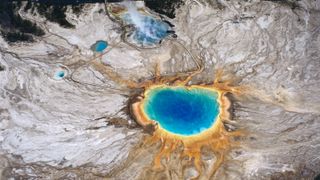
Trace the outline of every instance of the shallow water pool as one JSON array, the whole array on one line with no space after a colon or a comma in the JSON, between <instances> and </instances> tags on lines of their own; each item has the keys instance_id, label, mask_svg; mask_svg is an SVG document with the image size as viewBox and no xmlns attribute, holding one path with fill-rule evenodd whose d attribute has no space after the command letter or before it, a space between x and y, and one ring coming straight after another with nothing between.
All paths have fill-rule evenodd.
<instances>
[{"instance_id":1,"label":"shallow water pool","mask_svg":"<svg viewBox=\"0 0 320 180\"><path fill-rule=\"evenodd\" d=\"M66 72L62 70L58 70L60 71L56 71L54 75L54 79L59 80L63 79L66 75Z\"/></svg>"},{"instance_id":2,"label":"shallow water pool","mask_svg":"<svg viewBox=\"0 0 320 180\"><path fill-rule=\"evenodd\" d=\"M144 16L143 18L143 22L144 22L143 26L138 28L137 29L134 34L134 39L145 44L151 44L158 43L168 35L167 31L169 30L169 25L165 23L160 20L156 20L156 19L150 17Z\"/></svg>"},{"instance_id":3,"label":"shallow water pool","mask_svg":"<svg viewBox=\"0 0 320 180\"><path fill-rule=\"evenodd\" d=\"M93 44L91 48L95 51L98 52L102 52L108 47L108 43L105 41L99 40L101 41L97 41L94 45Z\"/></svg>"},{"instance_id":4,"label":"shallow water pool","mask_svg":"<svg viewBox=\"0 0 320 180\"><path fill-rule=\"evenodd\" d=\"M124 18L125 21L130 24L134 24L135 30L132 35L132 38L136 41L141 44L150 45L158 43L163 39L169 35L171 31L170 26L165 22L159 19L156 19L152 17L143 15L138 15L127 14Z\"/></svg>"}]
</instances>

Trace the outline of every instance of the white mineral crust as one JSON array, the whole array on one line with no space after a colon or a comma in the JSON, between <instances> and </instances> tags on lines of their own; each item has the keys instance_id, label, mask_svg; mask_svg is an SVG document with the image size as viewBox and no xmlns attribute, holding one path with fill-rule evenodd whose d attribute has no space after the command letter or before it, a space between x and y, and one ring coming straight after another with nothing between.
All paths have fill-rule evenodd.
<instances>
[{"instance_id":1,"label":"white mineral crust","mask_svg":"<svg viewBox=\"0 0 320 180\"><path fill-rule=\"evenodd\" d=\"M45 179L59 178L70 179L97 179L104 176L116 179L137 179L144 168L152 163L152 158L158 149L138 153L134 159L129 155L142 139L142 129L113 125L111 119L119 119L126 122L133 121L126 111L130 90L104 76L88 63L100 55L91 51L89 47L98 40L109 41L108 53L102 56L101 60L116 71L122 78L134 80L151 78L156 63L161 62L161 74L183 72L193 69L195 65L185 47L195 56L203 57L205 65L205 71L191 82L211 82L214 78L214 69L222 68L237 77L237 85L249 86L252 90L234 102L234 119L236 128L248 130L249 136L241 142L241 148L231 152L231 159L217 175L221 179L269 179L276 175L301 179L313 177L320 172L320 11L320 1L302 0L298 2L299 8L293 9L287 5L265 1L221 1L209 4L201 0L187 1L177 12L177 17L172 20L179 40L165 40L159 49L139 50L121 42L119 25L98 10L105 8L103 4L86 5L79 17L69 12L67 18L74 25L75 29L65 29L36 15L20 12L23 17L38 22L46 31L46 35L33 43L20 43L8 45L0 36L0 66L5 68L0 74L0 172L11 177L21 177ZM60 80L54 80L53 73L61 69L66 70L67 76Z\"/></svg>"}]
</instances>

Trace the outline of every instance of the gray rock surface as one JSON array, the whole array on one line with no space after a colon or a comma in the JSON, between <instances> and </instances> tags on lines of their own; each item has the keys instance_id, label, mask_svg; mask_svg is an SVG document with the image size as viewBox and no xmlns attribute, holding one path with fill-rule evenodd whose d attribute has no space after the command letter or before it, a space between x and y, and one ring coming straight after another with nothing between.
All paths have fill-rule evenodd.
<instances>
[{"instance_id":1,"label":"gray rock surface","mask_svg":"<svg viewBox=\"0 0 320 180\"><path fill-rule=\"evenodd\" d=\"M193 79L191 83L207 83L213 81L216 69L223 69L227 77L237 77L235 84L249 87L242 97L234 100L234 128L245 129L250 133L241 142L241 148L233 150L230 154L230 160L223 165L215 176L216 179L311 179L320 173L320 12L320 0L297 0L297 7L293 8L290 4L256 0L242 1L187 1L177 12L177 17L172 20L178 36L178 40L166 39L158 49L136 49L122 42L120 38L120 26L98 11L104 8L104 4L87 5L79 17L69 13L67 19L76 25L76 29L65 29L38 16L20 12L23 17L35 21L45 29L47 34L36 42L31 44L23 43L10 45L0 38L0 73L0 169L3 179L20 177L39 179L99 179L105 177L113 179L141 179L145 168L151 164L153 156L158 150L156 146L143 149L137 148L145 135L128 114L126 109L132 90L114 82L89 64L100 57L89 49L98 40L106 40L110 44L108 52L100 58L125 79L136 80L153 78L155 64L160 63L162 75L190 71L195 65L190 55L203 58L205 71ZM66 70L67 76L60 80L53 79L54 73L59 70ZM174 175L165 175L164 179L176 179Z\"/></svg>"}]
</instances>

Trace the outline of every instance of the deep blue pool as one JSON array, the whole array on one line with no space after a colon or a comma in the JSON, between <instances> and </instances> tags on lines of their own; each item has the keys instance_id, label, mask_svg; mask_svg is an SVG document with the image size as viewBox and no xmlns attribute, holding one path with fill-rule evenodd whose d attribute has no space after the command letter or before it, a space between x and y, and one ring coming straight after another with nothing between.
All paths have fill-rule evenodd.
<instances>
[{"instance_id":1,"label":"deep blue pool","mask_svg":"<svg viewBox=\"0 0 320 180\"><path fill-rule=\"evenodd\" d=\"M149 119L157 121L161 127L170 132L175 134L187 136L198 134L211 127L214 123L219 113L219 104L217 100L218 94L212 90L201 88L193 88L189 90L183 87L161 87L150 90L148 93L143 107L145 112Z\"/></svg>"},{"instance_id":2,"label":"deep blue pool","mask_svg":"<svg viewBox=\"0 0 320 180\"><path fill-rule=\"evenodd\" d=\"M108 47L108 43L105 41L97 41L92 47L92 49L96 51L97 52L101 52L107 48Z\"/></svg>"}]
</instances>

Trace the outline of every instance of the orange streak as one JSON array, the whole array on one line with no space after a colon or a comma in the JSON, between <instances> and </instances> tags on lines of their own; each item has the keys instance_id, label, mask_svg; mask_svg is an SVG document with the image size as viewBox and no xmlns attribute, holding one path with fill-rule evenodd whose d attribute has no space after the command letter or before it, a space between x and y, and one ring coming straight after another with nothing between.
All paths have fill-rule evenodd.
<instances>
[{"instance_id":1,"label":"orange streak","mask_svg":"<svg viewBox=\"0 0 320 180\"><path fill-rule=\"evenodd\" d=\"M169 156L173 151L177 150L177 144L181 143L183 146L183 152L180 151L181 157L186 156L193 160L193 164L198 172L197 178L202 175L203 167L202 169L203 164L201 160L201 148L206 146L211 148L211 149L216 155L217 159L212 169L205 176L209 178L213 176L222 164L225 158L225 154L227 154L233 146L231 139L235 136L240 136L244 135L241 131L229 132L225 130L223 122L230 119L230 114L228 110L230 107L231 103L225 95L228 92L233 92L238 93L242 90L239 88L231 87L227 84L216 81L215 85L195 85L191 86L177 85L170 87L184 87L189 89L196 88L203 88L208 90L215 91L218 95L217 99L220 106L219 113L215 122L212 127L198 134L190 136L184 136L171 133L164 129L160 125L156 125L155 121L148 119L148 117L144 111L144 106L145 100L149 94L150 91L156 88L165 88L171 86L156 84L149 86L141 96L140 100L132 105L132 109L136 120L140 125L144 127L151 124L155 125L155 129L151 143L156 143L160 141L162 144L161 149L154 159L154 168L158 170L162 168L161 160L165 157L169 160Z\"/></svg>"}]
</instances>

